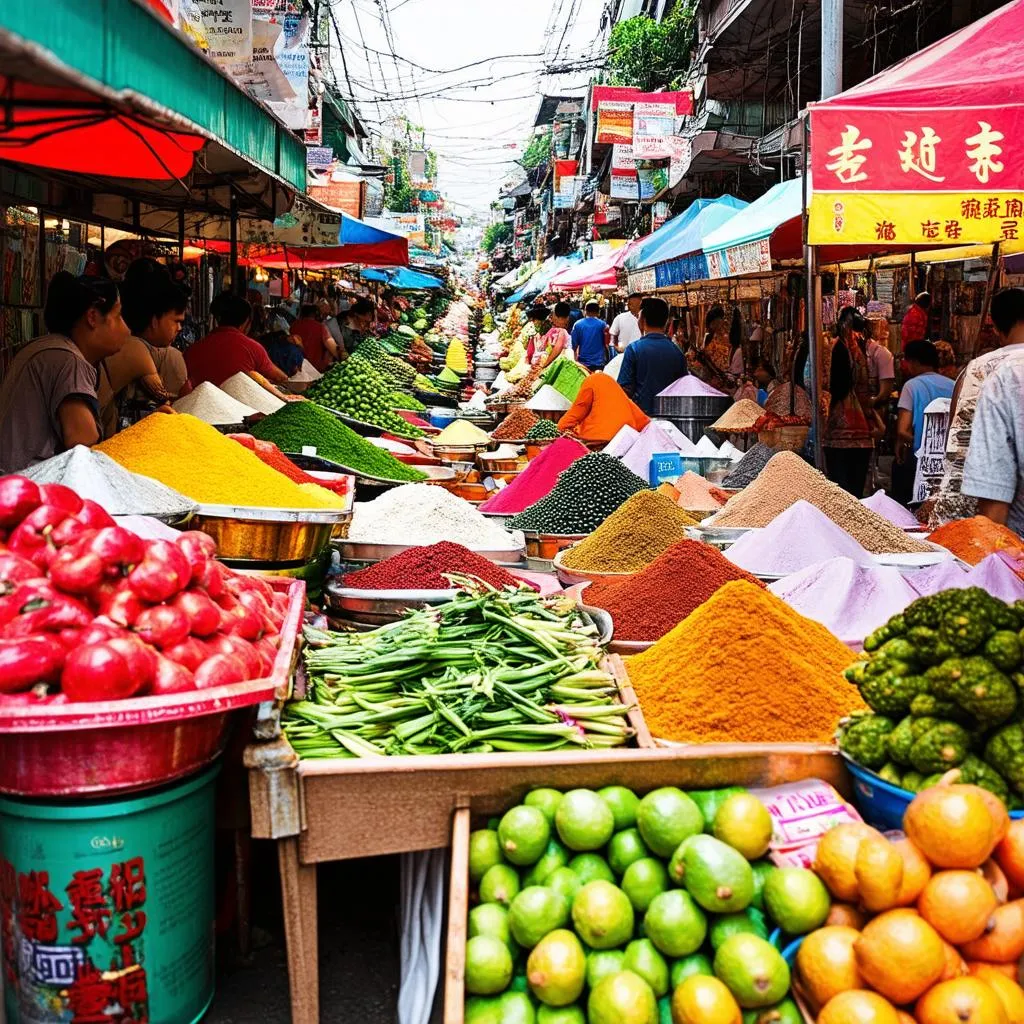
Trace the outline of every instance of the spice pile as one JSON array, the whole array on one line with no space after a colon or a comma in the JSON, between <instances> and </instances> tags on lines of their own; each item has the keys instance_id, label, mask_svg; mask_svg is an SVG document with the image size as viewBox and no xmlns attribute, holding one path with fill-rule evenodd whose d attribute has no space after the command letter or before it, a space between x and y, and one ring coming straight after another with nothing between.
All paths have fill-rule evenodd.
<instances>
[{"instance_id":1,"label":"spice pile","mask_svg":"<svg viewBox=\"0 0 1024 1024\"><path fill-rule=\"evenodd\" d=\"M539 532L545 534L577 535L590 533L635 493L648 488L646 482L626 468L619 460L601 453L590 453L575 462L560 475L554 489L545 497L514 517L510 524L512 528Z\"/></svg>"},{"instance_id":2,"label":"spice pile","mask_svg":"<svg viewBox=\"0 0 1024 1024\"><path fill-rule=\"evenodd\" d=\"M343 577L343 585L349 588L373 590L453 590L452 575L475 577L496 588L517 587L520 582L502 567L459 544L448 542L442 542L432 545L413 548Z\"/></svg>"},{"instance_id":3,"label":"spice pile","mask_svg":"<svg viewBox=\"0 0 1024 1024\"><path fill-rule=\"evenodd\" d=\"M744 398L736 402L717 420L712 424L710 429L724 433L747 432L752 430L763 415L763 409L752 399Z\"/></svg>"},{"instance_id":4,"label":"spice pile","mask_svg":"<svg viewBox=\"0 0 1024 1024\"><path fill-rule=\"evenodd\" d=\"M722 454L711 439L707 435L703 435L695 445L694 454L700 457L709 458L721 458Z\"/></svg>"},{"instance_id":5,"label":"spice pile","mask_svg":"<svg viewBox=\"0 0 1024 1024\"><path fill-rule=\"evenodd\" d=\"M527 437L528 433L538 422L538 417L532 412L521 405L509 413L492 433L492 438L496 440L521 440Z\"/></svg>"},{"instance_id":6,"label":"spice pile","mask_svg":"<svg viewBox=\"0 0 1024 1024\"><path fill-rule=\"evenodd\" d=\"M248 434L233 434L227 436L254 453L263 462L297 484L304 486L313 486L342 495L346 495L351 485L351 479L346 477L334 482L319 479L305 472L280 451L278 447L271 442L260 440Z\"/></svg>"},{"instance_id":7,"label":"spice pile","mask_svg":"<svg viewBox=\"0 0 1024 1024\"><path fill-rule=\"evenodd\" d=\"M746 452L723 481L723 487L739 490L752 483L772 458L780 451L759 441Z\"/></svg>"},{"instance_id":8,"label":"spice pile","mask_svg":"<svg viewBox=\"0 0 1024 1024\"><path fill-rule=\"evenodd\" d=\"M455 419L444 428L437 436L432 439L432 444L436 446L461 446L490 445L491 437L478 426L466 419Z\"/></svg>"},{"instance_id":9,"label":"spice pile","mask_svg":"<svg viewBox=\"0 0 1024 1024\"><path fill-rule=\"evenodd\" d=\"M576 461L587 455L587 448L577 440L569 438L560 438L547 447L510 483L478 507L481 512L510 514L520 512L530 507L550 493L555 486L561 473Z\"/></svg>"},{"instance_id":10,"label":"spice pile","mask_svg":"<svg viewBox=\"0 0 1024 1024\"><path fill-rule=\"evenodd\" d=\"M550 385L544 384L526 403L526 409L538 411L556 411L563 412L569 409L572 403L568 398Z\"/></svg>"},{"instance_id":11,"label":"spice pile","mask_svg":"<svg viewBox=\"0 0 1024 1024\"><path fill-rule=\"evenodd\" d=\"M882 516L895 525L903 529L921 530L921 524L914 515L904 506L887 495L883 489L879 489L870 497L859 499L868 508Z\"/></svg>"},{"instance_id":12,"label":"spice pile","mask_svg":"<svg viewBox=\"0 0 1024 1024\"><path fill-rule=\"evenodd\" d=\"M726 394L709 385L693 374L689 374L676 380L660 392L656 397L710 397L727 398Z\"/></svg>"},{"instance_id":13,"label":"spice pile","mask_svg":"<svg viewBox=\"0 0 1024 1024\"><path fill-rule=\"evenodd\" d=\"M650 422L639 434L635 433L631 444L623 451L622 446L626 440L617 441L624 431L620 431L613 440L615 451L605 450L607 454L616 454L621 451L619 457L625 466L637 475L647 479L649 475L651 460L657 454L666 454L676 452L685 457L696 455L697 450L695 445L672 425L666 421Z\"/></svg>"},{"instance_id":14,"label":"spice pile","mask_svg":"<svg viewBox=\"0 0 1024 1024\"><path fill-rule=\"evenodd\" d=\"M539 421L531 427L526 436L526 440L531 441L535 441L553 439L560 436L560 432L555 422L550 420L539 420Z\"/></svg>"},{"instance_id":15,"label":"spice pile","mask_svg":"<svg viewBox=\"0 0 1024 1024\"><path fill-rule=\"evenodd\" d=\"M764 527L798 500L803 499L816 506L872 553L903 553L931 551L927 544L912 538L884 518L866 507L849 493L830 481L793 452L783 451L773 457L753 483L740 493L732 497L712 519L712 525L726 527Z\"/></svg>"},{"instance_id":16,"label":"spice pile","mask_svg":"<svg viewBox=\"0 0 1024 1024\"><path fill-rule=\"evenodd\" d=\"M208 381L204 381L191 392L173 403L172 408L178 413L191 415L209 424L217 425L241 424L245 419L258 414L256 409L239 401Z\"/></svg>"},{"instance_id":17,"label":"spice pile","mask_svg":"<svg viewBox=\"0 0 1024 1024\"><path fill-rule=\"evenodd\" d=\"M1024 599L1024 582L1009 563L1003 553L997 552L986 557L966 574L966 582L968 586L979 587L991 595L1011 604Z\"/></svg>"},{"instance_id":18,"label":"spice pile","mask_svg":"<svg viewBox=\"0 0 1024 1024\"><path fill-rule=\"evenodd\" d=\"M754 574L770 576L785 576L831 558L844 557L859 565L873 564L871 556L854 538L813 505L801 500L779 515L764 530L746 532L727 550L726 557L735 564Z\"/></svg>"},{"instance_id":19,"label":"spice pile","mask_svg":"<svg viewBox=\"0 0 1024 1024\"><path fill-rule=\"evenodd\" d=\"M944 590L967 587L967 571L959 566L955 559L947 559L930 566L905 572L904 578L918 596L929 596Z\"/></svg>"},{"instance_id":20,"label":"spice pile","mask_svg":"<svg viewBox=\"0 0 1024 1024\"><path fill-rule=\"evenodd\" d=\"M1024 547L1024 541L1015 533L1007 527L996 523L984 516L976 516L966 519L956 520L938 528L928 536L928 540L945 548L968 564L975 565L988 555L1000 550Z\"/></svg>"},{"instance_id":21,"label":"spice pile","mask_svg":"<svg viewBox=\"0 0 1024 1024\"><path fill-rule=\"evenodd\" d=\"M445 541L455 542L479 550L511 550L520 546L514 537L490 521L469 503L440 487L421 484L408 484L389 490L370 502L356 502L348 536L350 540L382 544L427 545Z\"/></svg>"},{"instance_id":22,"label":"spice pile","mask_svg":"<svg viewBox=\"0 0 1024 1024\"><path fill-rule=\"evenodd\" d=\"M841 672L854 661L854 654L824 627L796 613L775 596L744 580L728 583L647 651L627 660L627 669L651 732L659 738L683 742L830 742L837 719L864 706L856 692L844 679Z\"/></svg>"},{"instance_id":23,"label":"spice pile","mask_svg":"<svg viewBox=\"0 0 1024 1024\"><path fill-rule=\"evenodd\" d=\"M129 471L108 456L79 444L69 450L30 467L21 474L39 484L54 483L71 488L82 498L94 501L111 515L147 515L167 518L184 516L195 509L195 502L158 481Z\"/></svg>"},{"instance_id":24,"label":"spice pile","mask_svg":"<svg viewBox=\"0 0 1024 1024\"><path fill-rule=\"evenodd\" d=\"M602 450L609 455L621 458L624 457L640 436L640 432L628 425L624 425Z\"/></svg>"},{"instance_id":25,"label":"spice pile","mask_svg":"<svg viewBox=\"0 0 1024 1024\"><path fill-rule=\"evenodd\" d=\"M640 571L673 543L685 538L685 527L697 522L668 497L655 491L643 490L633 495L613 513L589 536L562 554L561 563L566 568L598 573L634 573Z\"/></svg>"},{"instance_id":26,"label":"spice pile","mask_svg":"<svg viewBox=\"0 0 1024 1024\"><path fill-rule=\"evenodd\" d=\"M239 402L265 415L270 415L282 407L285 403L255 381L244 372L239 371L221 384L221 390Z\"/></svg>"},{"instance_id":27,"label":"spice pile","mask_svg":"<svg viewBox=\"0 0 1024 1024\"><path fill-rule=\"evenodd\" d=\"M710 512L717 511L724 503L724 499L715 495L721 493L718 489L713 487L705 478L691 471L687 471L672 484L678 494L677 501L682 508L698 512Z\"/></svg>"},{"instance_id":28,"label":"spice pile","mask_svg":"<svg viewBox=\"0 0 1024 1024\"><path fill-rule=\"evenodd\" d=\"M541 378L544 383L552 387L571 402L575 401L583 382L587 376L587 372L578 364L574 360L566 358L558 358L545 371Z\"/></svg>"},{"instance_id":29,"label":"spice pile","mask_svg":"<svg viewBox=\"0 0 1024 1024\"><path fill-rule=\"evenodd\" d=\"M318 456L356 472L383 479L398 481L417 481L426 478L423 472L398 460L387 451L370 443L330 413L313 402L288 403L277 412L256 424L252 429L253 436L275 443L283 452L300 453L306 445L314 447Z\"/></svg>"},{"instance_id":30,"label":"spice pile","mask_svg":"<svg viewBox=\"0 0 1024 1024\"><path fill-rule=\"evenodd\" d=\"M685 539L674 543L638 574L623 580L601 581L590 584L583 593L583 602L605 609L612 616L615 639L631 641L654 641L666 634L700 605L707 601L726 583L737 580L746 581L759 588L764 586L760 581L731 563L717 549L697 541Z\"/></svg>"},{"instance_id":31,"label":"spice pile","mask_svg":"<svg viewBox=\"0 0 1024 1024\"><path fill-rule=\"evenodd\" d=\"M506 402L524 401L531 396L540 376L540 367L532 365L523 378L507 390L497 396L497 401Z\"/></svg>"},{"instance_id":32,"label":"spice pile","mask_svg":"<svg viewBox=\"0 0 1024 1024\"><path fill-rule=\"evenodd\" d=\"M189 415L150 415L96 447L129 470L154 478L200 503L296 509L329 507L335 503L307 493L286 477L267 466L256 456L209 425Z\"/></svg>"},{"instance_id":33,"label":"spice pile","mask_svg":"<svg viewBox=\"0 0 1024 1024\"><path fill-rule=\"evenodd\" d=\"M834 557L810 566L770 585L768 589L797 612L820 623L849 646L861 646L865 637L901 611L918 596L910 584L894 567L860 563L848 557Z\"/></svg>"}]
</instances>

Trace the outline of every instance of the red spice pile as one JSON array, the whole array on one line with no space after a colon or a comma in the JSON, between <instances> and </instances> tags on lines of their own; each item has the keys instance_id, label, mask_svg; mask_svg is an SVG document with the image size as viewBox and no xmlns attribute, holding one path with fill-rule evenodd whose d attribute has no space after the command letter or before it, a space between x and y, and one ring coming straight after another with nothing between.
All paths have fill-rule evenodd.
<instances>
[{"instance_id":1,"label":"red spice pile","mask_svg":"<svg viewBox=\"0 0 1024 1024\"><path fill-rule=\"evenodd\" d=\"M229 437L256 454L266 465L279 472L297 484L313 484L342 495L347 494L348 481L344 480L334 482L318 479L306 473L297 466L273 443L257 439L247 434L230 434Z\"/></svg>"},{"instance_id":2,"label":"red spice pile","mask_svg":"<svg viewBox=\"0 0 1024 1024\"><path fill-rule=\"evenodd\" d=\"M477 577L496 587L517 586L520 582L502 567L456 543L443 542L431 545L412 548L368 567L343 576L343 585L350 588L376 590L425 590L452 589L452 583L443 574L457 574Z\"/></svg>"},{"instance_id":3,"label":"red spice pile","mask_svg":"<svg viewBox=\"0 0 1024 1024\"><path fill-rule=\"evenodd\" d=\"M761 581L731 563L716 549L699 541L682 540L671 546L641 572L624 580L592 582L583 593L583 603L605 609L612 616L615 639L634 641L654 641L660 639L728 582L742 579L764 588ZM722 623L723 630L728 630L728 623Z\"/></svg>"}]
</instances>

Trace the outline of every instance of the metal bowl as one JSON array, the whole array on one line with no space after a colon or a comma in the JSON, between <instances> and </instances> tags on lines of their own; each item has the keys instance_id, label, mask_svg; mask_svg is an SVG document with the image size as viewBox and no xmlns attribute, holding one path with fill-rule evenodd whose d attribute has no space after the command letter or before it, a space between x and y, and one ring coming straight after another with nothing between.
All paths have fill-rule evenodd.
<instances>
[{"instance_id":1,"label":"metal bowl","mask_svg":"<svg viewBox=\"0 0 1024 1024\"><path fill-rule=\"evenodd\" d=\"M440 590L372 590L345 587L337 582L331 582L324 588L325 602L330 610L339 617L357 623L375 626L397 621L410 609L420 606L442 604L454 599L457 593L454 589Z\"/></svg>"},{"instance_id":2,"label":"metal bowl","mask_svg":"<svg viewBox=\"0 0 1024 1024\"><path fill-rule=\"evenodd\" d=\"M341 509L286 509L201 504L190 526L211 536L217 543L219 557L227 561L245 563L305 564L318 557L326 547L336 525L345 521L352 513Z\"/></svg>"},{"instance_id":3,"label":"metal bowl","mask_svg":"<svg viewBox=\"0 0 1024 1024\"><path fill-rule=\"evenodd\" d=\"M342 560L348 562L374 563L423 545L378 543L366 541L344 540L336 543ZM523 548L484 549L474 547L469 549L501 566L522 567L524 554Z\"/></svg>"},{"instance_id":4,"label":"metal bowl","mask_svg":"<svg viewBox=\"0 0 1024 1024\"><path fill-rule=\"evenodd\" d=\"M525 531L527 552L528 556L541 559L554 559L558 552L565 548L569 547L583 539L586 535L565 535L545 534Z\"/></svg>"}]
</instances>

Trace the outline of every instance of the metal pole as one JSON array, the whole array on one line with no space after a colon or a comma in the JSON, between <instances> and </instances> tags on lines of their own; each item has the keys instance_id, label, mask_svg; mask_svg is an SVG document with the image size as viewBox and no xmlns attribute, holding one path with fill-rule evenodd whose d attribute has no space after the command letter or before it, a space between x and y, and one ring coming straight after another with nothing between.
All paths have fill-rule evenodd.
<instances>
[{"instance_id":1,"label":"metal pole","mask_svg":"<svg viewBox=\"0 0 1024 1024\"><path fill-rule=\"evenodd\" d=\"M843 88L843 0L821 0L821 100L826 99L841 92Z\"/></svg>"},{"instance_id":2,"label":"metal pole","mask_svg":"<svg viewBox=\"0 0 1024 1024\"><path fill-rule=\"evenodd\" d=\"M178 213L178 261L183 262L184 256L185 234L185 211L182 207Z\"/></svg>"},{"instance_id":3,"label":"metal pole","mask_svg":"<svg viewBox=\"0 0 1024 1024\"><path fill-rule=\"evenodd\" d=\"M804 250L806 277L805 315L807 327L808 347L808 361L810 368L810 392L812 429L814 440L814 461L817 468L824 472L823 434L824 424L821 414L820 395L821 338L819 329L817 293L817 252L815 247L808 243L807 213L809 198L809 121L805 115L803 122L802 156L803 160L802 191L803 196L802 207ZM791 386L795 387L798 382L791 380Z\"/></svg>"},{"instance_id":4,"label":"metal pole","mask_svg":"<svg viewBox=\"0 0 1024 1024\"><path fill-rule=\"evenodd\" d=\"M230 289L231 293L237 293L238 289L237 279L238 275L238 217L237 198L233 187L230 193L229 220L230 235L229 250L229 263Z\"/></svg>"}]
</instances>

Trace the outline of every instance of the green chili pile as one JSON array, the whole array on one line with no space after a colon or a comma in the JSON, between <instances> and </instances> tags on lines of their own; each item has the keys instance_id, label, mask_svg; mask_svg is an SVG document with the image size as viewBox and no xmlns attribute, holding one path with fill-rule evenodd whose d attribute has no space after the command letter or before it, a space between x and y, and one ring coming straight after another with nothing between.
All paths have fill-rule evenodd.
<instances>
[{"instance_id":1,"label":"green chili pile","mask_svg":"<svg viewBox=\"0 0 1024 1024\"><path fill-rule=\"evenodd\" d=\"M504 751L545 751L564 747L605 748L625 745L633 734L613 676L598 666L603 654L594 624L567 598L544 598L526 589L500 591L469 579L457 581L466 590L446 604L407 613L401 620L365 633L335 633L306 628L307 699L288 705L283 718L284 731L300 758Z\"/></svg>"}]
</instances>

